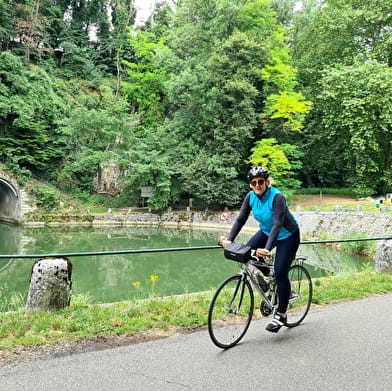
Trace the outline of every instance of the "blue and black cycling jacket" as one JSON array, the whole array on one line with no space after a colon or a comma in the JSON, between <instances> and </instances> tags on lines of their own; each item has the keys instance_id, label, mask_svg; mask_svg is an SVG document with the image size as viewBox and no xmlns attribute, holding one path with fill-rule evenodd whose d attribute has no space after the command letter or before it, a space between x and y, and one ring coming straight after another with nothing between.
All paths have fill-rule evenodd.
<instances>
[{"instance_id":1,"label":"blue and black cycling jacket","mask_svg":"<svg viewBox=\"0 0 392 391\"><path fill-rule=\"evenodd\" d=\"M276 241L285 239L291 236L293 232L299 229L298 222L289 210L287 204L285 196L277 189L273 187L269 187L260 197L253 191L249 192L244 199L238 216L232 227L227 239L233 242L247 220L251 211L254 217L259 223L260 229L268 238L265 248L270 250L276 245Z\"/></svg>"}]
</instances>

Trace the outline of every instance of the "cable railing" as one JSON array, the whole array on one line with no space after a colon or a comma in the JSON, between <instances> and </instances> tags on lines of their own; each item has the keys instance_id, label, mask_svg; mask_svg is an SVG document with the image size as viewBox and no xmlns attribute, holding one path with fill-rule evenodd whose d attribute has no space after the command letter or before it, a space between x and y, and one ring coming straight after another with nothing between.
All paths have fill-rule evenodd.
<instances>
[{"instance_id":1,"label":"cable railing","mask_svg":"<svg viewBox=\"0 0 392 391\"><path fill-rule=\"evenodd\" d=\"M129 254L152 253L157 253L179 251L191 251L215 249L221 249L221 245L206 245L204 246L195 246L183 247L163 248L141 249L118 250L102 251L84 252L62 253L34 254L0 254L0 259L20 259L53 258L91 256ZM341 243L363 241L368 241L391 240L392 236L388 237L361 238L349 239L316 240L312 241L302 241L299 245L336 243Z\"/></svg>"}]
</instances>

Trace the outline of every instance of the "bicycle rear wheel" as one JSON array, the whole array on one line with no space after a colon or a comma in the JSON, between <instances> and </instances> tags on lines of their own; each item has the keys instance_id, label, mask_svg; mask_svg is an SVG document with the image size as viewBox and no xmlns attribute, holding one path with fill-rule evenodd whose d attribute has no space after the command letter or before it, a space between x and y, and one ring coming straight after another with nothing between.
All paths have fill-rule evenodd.
<instances>
[{"instance_id":1,"label":"bicycle rear wheel","mask_svg":"<svg viewBox=\"0 0 392 391\"><path fill-rule=\"evenodd\" d=\"M252 288L248 280L245 276L239 274L230 277L223 281L215 293L210 304L208 315L208 328L209 334L214 344L219 347L224 349L232 347L239 342L246 332L250 324L252 318L254 306L254 296Z\"/></svg>"},{"instance_id":2,"label":"bicycle rear wheel","mask_svg":"<svg viewBox=\"0 0 392 391\"><path fill-rule=\"evenodd\" d=\"M291 285L291 292L287 312L287 320L286 327L294 327L300 324L306 316L310 308L313 290L311 278L309 272L302 266L297 264L290 267L289 272L289 277Z\"/></svg>"}]
</instances>

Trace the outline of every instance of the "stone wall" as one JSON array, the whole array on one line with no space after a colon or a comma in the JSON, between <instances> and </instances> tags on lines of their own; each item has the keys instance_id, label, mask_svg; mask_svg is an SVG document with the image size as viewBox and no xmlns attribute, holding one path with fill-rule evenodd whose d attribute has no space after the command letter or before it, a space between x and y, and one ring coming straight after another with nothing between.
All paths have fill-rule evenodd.
<instances>
[{"instance_id":1,"label":"stone wall","mask_svg":"<svg viewBox=\"0 0 392 391\"><path fill-rule=\"evenodd\" d=\"M20 192L21 211L22 219L24 220L26 214L33 211L37 209L36 202L34 198L30 195L22 188L20 188L19 194Z\"/></svg>"},{"instance_id":2,"label":"stone wall","mask_svg":"<svg viewBox=\"0 0 392 391\"><path fill-rule=\"evenodd\" d=\"M25 218L26 213L37 209L35 201L18 183L14 175L6 169L0 169L0 220L19 224L23 223Z\"/></svg>"},{"instance_id":3,"label":"stone wall","mask_svg":"<svg viewBox=\"0 0 392 391\"><path fill-rule=\"evenodd\" d=\"M19 223L22 219L20 197L20 193L18 184L15 178L6 170L0 168L0 220L13 223Z\"/></svg>"},{"instance_id":4,"label":"stone wall","mask_svg":"<svg viewBox=\"0 0 392 391\"><path fill-rule=\"evenodd\" d=\"M336 238L344 238L352 234L357 234L369 237L384 237L392 235L392 215L384 213L375 214L354 212L298 212L294 214L300 224L302 236L306 237L317 238L321 235L327 233L329 237ZM119 214L111 213L95 218L93 224L121 224L125 225L142 224L165 224L201 226L204 225L214 226L224 230L229 230L238 215L238 211L214 213L209 211L199 212L189 210L181 212L168 210L165 214L156 214L148 212L144 213L131 213ZM257 229L258 223L251 217L244 228L251 231Z\"/></svg>"},{"instance_id":5,"label":"stone wall","mask_svg":"<svg viewBox=\"0 0 392 391\"><path fill-rule=\"evenodd\" d=\"M353 212L335 212L331 213L325 212L301 212L295 214L300 224L302 233L304 235L317 238L322 234L326 233L330 236L337 238L343 238L353 234L363 235L365 237L383 237L392 236L392 215L384 213L377 214Z\"/></svg>"},{"instance_id":6,"label":"stone wall","mask_svg":"<svg viewBox=\"0 0 392 391\"><path fill-rule=\"evenodd\" d=\"M93 183L96 192L102 194L107 194L115 196L118 195L122 188L122 184L118 181L122 176L126 175L127 171L121 170L118 166L117 161L111 160L108 166L104 167L100 167L97 174L94 179Z\"/></svg>"}]
</instances>

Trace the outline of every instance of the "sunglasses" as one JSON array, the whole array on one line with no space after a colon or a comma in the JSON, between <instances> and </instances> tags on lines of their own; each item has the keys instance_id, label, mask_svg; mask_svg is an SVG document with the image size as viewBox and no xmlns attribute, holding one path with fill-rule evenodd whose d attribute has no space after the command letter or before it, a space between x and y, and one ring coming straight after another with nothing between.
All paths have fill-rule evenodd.
<instances>
[{"instance_id":1,"label":"sunglasses","mask_svg":"<svg viewBox=\"0 0 392 391\"><path fill-rule=\"evenodd\" d=\"M263 180L252 180L250 183L253 187L257 185L264 185L265 181Z\"/></svg>"}]
</instances>

